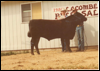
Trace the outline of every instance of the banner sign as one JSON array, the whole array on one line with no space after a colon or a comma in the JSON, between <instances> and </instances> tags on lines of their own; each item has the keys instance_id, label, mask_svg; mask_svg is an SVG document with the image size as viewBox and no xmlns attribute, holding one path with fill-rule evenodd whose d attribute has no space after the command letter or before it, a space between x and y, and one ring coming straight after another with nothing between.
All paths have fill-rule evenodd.
<instances>
[{"instance_id":1,"label":"banner sign","mask_svg":"<svg viewBox=\"0 0 100 71\"><path fill-rule=\"evenodd\" d=\"M56 20L58 16L61 15L61 12L60 12L63 8L67 10L66 15L69 16L73 13L72 12L73 7L74 9L78 9L76 10L82 14L87 17L96 16L98 15L98 3L90 3L92 4L88 3L90 4L84 4L86 5L82 4L84 5L80 4L82 5L76 5L70 6L60 7L52 8L52 11L54 16L52 17L56 16L55 17Z\"/></svg>"}]
</instances>

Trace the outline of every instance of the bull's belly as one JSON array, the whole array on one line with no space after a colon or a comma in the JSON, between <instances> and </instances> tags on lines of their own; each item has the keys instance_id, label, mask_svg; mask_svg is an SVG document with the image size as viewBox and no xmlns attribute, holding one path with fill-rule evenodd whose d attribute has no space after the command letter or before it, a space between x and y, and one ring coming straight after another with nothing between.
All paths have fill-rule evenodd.
<instances>
[{"instance_id":1,"label":"bull's belly","mask_svg":"<svg viewBox=\"0 0 100 71\"><path fill-rule=\"evenodd\" d=\"M76 35L72 34L64 34L66 35L60 34L54 34L56 35L52 34L50 35L41 35L40 37L46 38L46 39L50 41L51 40L59 38L62 38L67 39L65 38L74 39L72 38Z\"/></svg>"},{"instance_id":2,"label":"bull's belly","mask_svg":"<svg viewBox=\"0 0 100 71\"><path fill-rule=\"evenodd\" d=\"M48 40L49 41L54 39L61 38L59 37L51 38L49 37L42 37Z\"/></svg>"},{"instance_id":3,"label":"bull's belly","mask_svg":"<svg viewBox=\"0 0 100 71\"><path fill-rule=\"evenodd\" d=\"M60 38L64 37L60 34L59 35L55 34L56 35L52 34L50 35L41 35L40 37L46 38L46 39L50 41L51 40L59 38Z\"/></svg>"}]
</instances>

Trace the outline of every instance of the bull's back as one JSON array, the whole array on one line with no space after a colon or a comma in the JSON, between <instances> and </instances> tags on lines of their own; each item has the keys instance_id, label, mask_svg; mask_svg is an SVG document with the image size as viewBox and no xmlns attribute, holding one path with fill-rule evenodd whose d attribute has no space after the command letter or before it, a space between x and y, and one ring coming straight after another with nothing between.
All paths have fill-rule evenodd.
<instances>
[{"instance_id":1,"label":"bull's back","mask_svg":"<svg viewBox=\"0 0 100 71\"><path fill-rule=\"evenodd\" d=\"M56 26L54 27L58 26L56 25L61 26L61 23L63 23L59 20L45 20L39 19L37 20L31 20L29 24L29 26L37 26L45 27L48 26L46 27L50 26L48 27Z\"/></svg>"},{"instance_id":2,"label":"bull's back","mask_svg":"<svg viewBox=\"0 0 100 71\"><path fill-rule=\"evenodd\" d=\"M30 30L32 31L33 35L36 35L42 37L48 37L46 38L53 37L51 38L56 37L60 37L61 33L62 35L62 30L63 26L61 21L59 20L31 20L29 24L29 26L31 29Z\"/></svg>"},{"instance_id":3,"label":"bull's back","mask_svg":"<svg viewBox=\"0 0 100 71\"><path fill-rule=\"evenodd\" d=\"M39 31L37 30L42 31L48 31L52 30L53 31L59 29L60 30L62 26L63 28L62 22L58 20L31 20L29 24L29 28L30 27L33 29Z\"/></svg>"}]
</instances>

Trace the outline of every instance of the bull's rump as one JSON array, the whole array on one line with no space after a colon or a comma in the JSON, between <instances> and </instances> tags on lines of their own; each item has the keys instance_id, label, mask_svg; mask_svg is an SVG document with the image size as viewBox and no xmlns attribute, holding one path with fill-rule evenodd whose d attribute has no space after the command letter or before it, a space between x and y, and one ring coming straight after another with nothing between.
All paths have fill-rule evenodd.
<instances>
[{"instance_id":1,"label":"bull's rump","mask_svg":"<svg viewBox=\"0 0 100 71\"><path fill-rule=\"evenodd\" d=\"M59 20L31 20L29 24L29 27L32 34L32 36L37 37L38 36L39 37L43 37L49 40L56 38L60 38L67 37L69 30L69 28L67 28L71 26L67 25L67 23L65 23Z\"/></svg>"}]
</instances>

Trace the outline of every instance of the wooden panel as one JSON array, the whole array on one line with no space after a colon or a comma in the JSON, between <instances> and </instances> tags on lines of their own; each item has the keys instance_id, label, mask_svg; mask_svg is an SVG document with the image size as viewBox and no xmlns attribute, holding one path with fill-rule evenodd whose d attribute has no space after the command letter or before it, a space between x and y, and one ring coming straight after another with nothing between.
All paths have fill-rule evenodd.
<instances>
[{"instance_id":1,"label":"wooden panel","mask_svg":"<svg viewBox=\"0 0 100 71\"><path fill-rule=\"evenodd\" d=\"M32 19L41 19L42 17L41 4L41 2L37 3L33 3L32 6Z\"/></svg>"},{"instance_id":2,"label":"wooden panel","mask_svg":"<svg viewBox=\"0 0 100 71\"><path fill-rule=\"evenodd\" d=\"M95 37L94 35L95 41L95 45L99 45L98 42L99 38L98 34L99 26L99 18L97 17L95 17L95 24L94 22L95 30Z\"/></svg>"},{"instance_id":3,"label":"wooden panel","mask_svg":"<svg viewBox=\"0 0 100 71\"><path fill-rule=\"evenodd\" d=\"M91 29L90 31L91 27L90 22L91 21L89 17L87 21L85 25L84 23L85 27L86 28L84 28L87 40L88 45L91 45L91 41L92 41L91 37L90 33L91 35ZM85 39L85 38L84 37L84 39Z\"/></svg>"},{"instance_id":4,"label":"wooden panel","mask_svg":"<svg viewBox=\"0 0 100 71\"><path fill-rule=\"evenodd\" d=\"M49 19L48 16L49 12L48 14L48 7L47 2L43 2L43 19Z\"/></svg>"},{"instance_id":5,"label":"wooden panel","mask_svg":"<svg viewBox=\"0 0 100 71\"><path fill-rule=\"evenodd\" d=\"M69 2L70 1L64 2L66 1L61 1L60 6L68 6ZM66 3L67 3L67 4L66 5Z\"/></svg>"},{"instance_id":6,"label":"wooden panel","mask_svg":"<svg viewBox=\"0 0 100 71\"><path fill-rule=\"evenodd\" d=\"M1 4L2 7L1 8L1 42L2 42L1 46L1 50L5 50L6 44L6 43L5 40L6 42L5 36L6 38L6 34L5 30L6 32L5 26L4 22L5 24L5 11L4 13L5 9L5 3Z\"/></svg>"},{"instance_id":7,"label":"wooden panel","mask_svg":"<svg viewBox=\"0 0 100 71\"><path fill-rule=\"evenodd\" d=\"M20 27L21 27L20 32L21 36L19 37L21 37L20 42L21 40L21 49L24 49L25 47L25 34L24 30L25 32L24 24L21 24Z\"/></svg>"},{"instance_id":8,"label":"wooden panel","mask_svg":"<svg viewBox=\"0 0 100 71\"><path fill-rule=\"evenodd\" d=\"M95 33L94 35L95 31L94 27L95 29L94 24L95 22L94 21L95 19L94 18L90 18L89 27L90 32L89 33L91 34L88 34L92 36L89 36L91 41L90 42L91 45L94 45L95 41L95 37L94 39Z\"/></svg>"},{"instance_id":9,"label":"wooden panel","mask_svg":"<svg viewBox=\"0 0 100 71\"><path fill-rule=\"evenodd\" d=\"M57 1L56 3L56 7L60 7L61 3L61 1Z\"/></svg>"},{"instance_id":10,"label":"wooden panel","mask_svg":"<svg viewBox=\"0 0 100 71\"><path fill-rule=\"evenodd\" d=\"M21 15L20 6L20 2L17 2L16 7L16 27L17 31L16 29L17 37L16 36L17 39L17 49L21 49L22 48L21 45Z\"/></svg>"},{"instance_id":11,"label":"wooden panel","mask_svg":"<svg viewBox=\"0 0 100 71\"><path fill-rule=\"evenodd\" d=\"M29 24L25 24L25 36L24 34L25 38L25 49L30 49L31 48L30 45L30 40L32 39L28 37L27 34L29 30Z\"/></svg>"},{"instance_id":12,"label":"wooden panel","mask_svg":"<svg viewBox=\"0 0 100 71\"><path fill-rule=\"evenodd\" d=\"M8 24L9 19L8 14L9 16L8 9L8 5L6 1L5 4L5 9L4 7L5 11L5 15L4 16L5 20L6 20L4 24L5 24L5 34L6 32L5 36L6 34L5 40L6 46L6 50L9 50L9 39L10 41L9 36L9 22Z\"/></svg>"},{"instance_id":13,"label":"wooden panel","mask_svg":"<svg viewBox=\"0 0 100 71\"><path fill-rule=\"evenodd\" d=\"M17 25L16 20L16 2L12 2L12 8L11 6L12 12L12 19L13 17L12 22L12 27L13 33L12 31L13 35L13 50L17 50L17 37L18 39L17 34L17 30L16 23Z\"/></svg>"},{"instance_id":14,"label":"wooden panel","mask_svg":"<svg viewBox=\"0 0 100 71\"><path fill-rule=\"evenodd\" d=\"M8 17L9 21L8 22L10 31L9 29L9 34L10 38L9 36L10 41L8 42L10 42L10 46L9 50L13 49L11 50L15 49L14 48L13 44L14 46L14 41L13 30L13 25L12 20L13 22L13 18L12 9L13 11L12 6L12 2L8 2L9 5L5 6L9 9L7 10L9 14L8 13Z\"/></svg>"}]
</instances>

